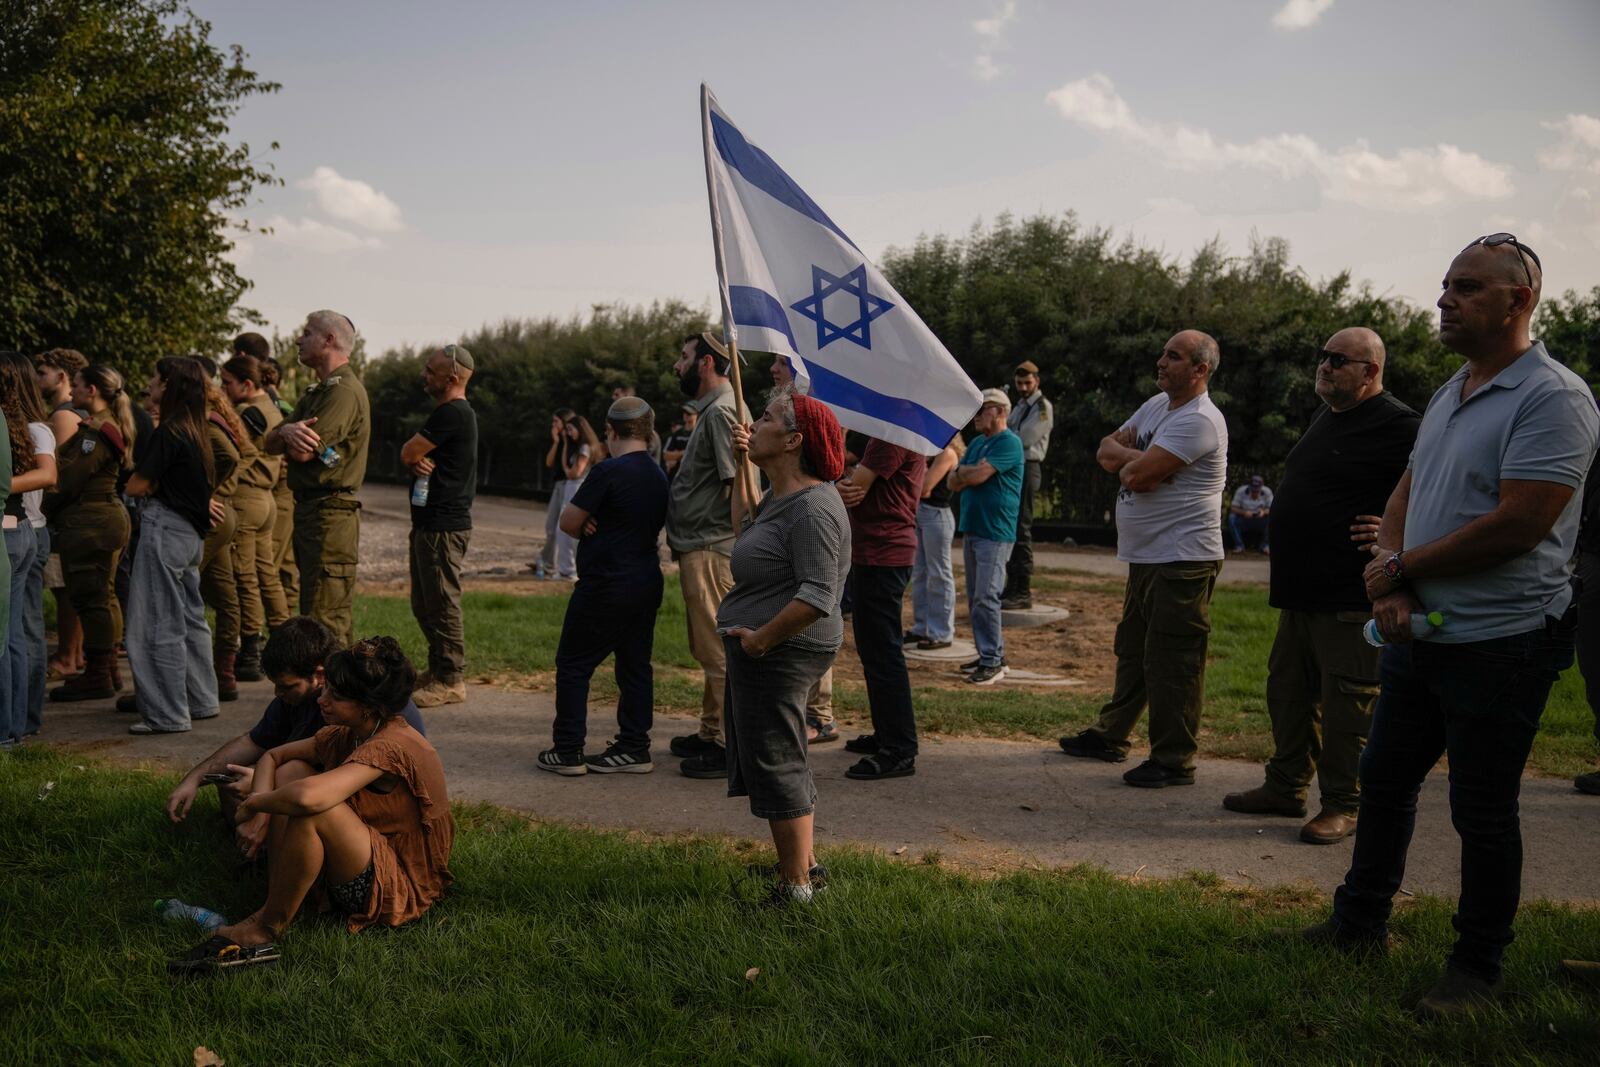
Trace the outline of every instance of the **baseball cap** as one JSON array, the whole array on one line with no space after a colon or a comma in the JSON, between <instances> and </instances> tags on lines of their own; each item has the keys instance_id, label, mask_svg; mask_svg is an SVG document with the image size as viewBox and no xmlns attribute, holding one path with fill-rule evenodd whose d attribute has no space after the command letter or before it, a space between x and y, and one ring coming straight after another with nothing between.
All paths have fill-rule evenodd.
<instances>
[{"instance_id":1,"label":"baseball cap","mask_svg":"<svg viewBox=\"0 0 1600 1067\"><path fill-rule=\"evenodd\" d=\"M982 390L982 405L995 404L1008 411L1012 405L1009 397L1003 390L995 388Z\"/></svg>"}]
</instances>

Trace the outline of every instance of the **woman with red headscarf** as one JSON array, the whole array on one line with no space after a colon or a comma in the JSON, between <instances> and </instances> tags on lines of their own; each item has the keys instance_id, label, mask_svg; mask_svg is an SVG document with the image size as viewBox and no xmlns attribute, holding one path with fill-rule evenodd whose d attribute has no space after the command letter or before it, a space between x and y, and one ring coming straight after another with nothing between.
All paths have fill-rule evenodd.
<instances>
[{"instance_id":1,"label":"woman with red headscarf","mask_svg":"<svg viewBox=\"0 0 1600 1067\"><path fill-rule=\"evenodd\" d=\"M805 707L812 687L832 663L843 638L840 598L851 558L849 520L834 483L843 473L844 435L829 408L817 401L780 389L753 426L733 428L733 445L765 473L771 486L738 536L730 559L734 586L721 603L716 620L727 652L726 737L730 796L748 796L752 814L769 822L778 857L777 882L768 900L770 904L809 903L825 876L813 853L813 815L816 793L807 758Z\"/></svg>"}]
</instances>

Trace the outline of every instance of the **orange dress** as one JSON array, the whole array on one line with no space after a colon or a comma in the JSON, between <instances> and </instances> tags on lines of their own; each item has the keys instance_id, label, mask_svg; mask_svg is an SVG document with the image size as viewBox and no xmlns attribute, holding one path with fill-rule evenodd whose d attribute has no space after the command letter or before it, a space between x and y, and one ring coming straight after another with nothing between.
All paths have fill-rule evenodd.
<instances>
[{"instance_id":1,"label":"orange dress","mask_svg":"<svg viewBox=\"0 0 1600 1067\"><path fill-rule=\"evenodd\" d=\"M347 801L370 830L374 880L366 911L348 917L347 926L353 932L373 924L398 926L421 916L442 896L453 879L448 868L454 830L442 764L433 746L401 717L390 720L364 743L352 729L335 726L323 727L315 736L317 762L328 770L349 761L369 766L400 779L389 793L375 793L370 787L360 790Z\"/></svg>"}]
</instances>

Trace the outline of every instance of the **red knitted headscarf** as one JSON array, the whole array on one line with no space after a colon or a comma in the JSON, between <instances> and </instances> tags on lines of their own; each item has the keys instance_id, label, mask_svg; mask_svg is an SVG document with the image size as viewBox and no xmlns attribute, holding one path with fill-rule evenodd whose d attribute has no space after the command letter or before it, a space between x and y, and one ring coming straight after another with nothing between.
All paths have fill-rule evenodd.
<instances>
[{"instance_id":1,"label":"red knitted headscarf","mask_svg":"<svg viewBox=\"0 0 1600 1067\"><path fill-rule=\"evenodd\" d=\"M795 394L792 399L796 428L803 436L802 448L811 469L824 481L835 481L842 476L844 468L844 437L842 429L833 413L825 404L808 396Z\"/></svg>"}]
</instances>

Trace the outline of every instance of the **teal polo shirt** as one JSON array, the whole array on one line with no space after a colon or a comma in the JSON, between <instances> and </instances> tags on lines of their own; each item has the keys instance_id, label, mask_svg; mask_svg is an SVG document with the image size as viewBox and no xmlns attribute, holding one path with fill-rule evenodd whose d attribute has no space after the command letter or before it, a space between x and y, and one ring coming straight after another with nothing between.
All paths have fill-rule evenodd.
<instances>
[{"instance_id":1,"label":"teal polo shirt","mask_svg":"<svg viewBox=\"0 0 1600 1067\"><path fill-rule=\"evenodd\" d=\"M987 459L997 472L984 483L962 489L960 502L960 529L963 534L1000 542L1015 542L1024 472L1024 452L1020 437L1008 428L993 436L979 435L970 445L961 463L970 466Z\"/></svg>"}]
</instances>

